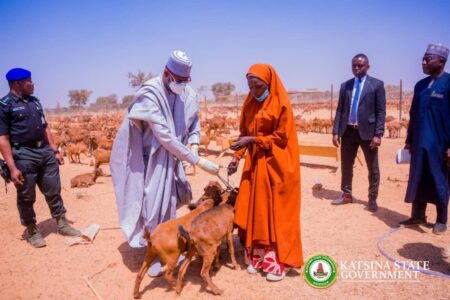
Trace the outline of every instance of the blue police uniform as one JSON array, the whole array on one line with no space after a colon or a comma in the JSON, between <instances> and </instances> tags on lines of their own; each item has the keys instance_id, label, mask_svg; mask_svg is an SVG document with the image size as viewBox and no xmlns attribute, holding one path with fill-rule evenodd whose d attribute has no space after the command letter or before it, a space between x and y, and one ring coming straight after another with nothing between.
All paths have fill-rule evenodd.
<instances>
[{"instance_id":1,"label":"blue police uniform","mask_svg":"<svg viewBox=\"0 0 450 300\"><path fill-rule=\"evenodd\" d=\"M36 197L35 188L37 183L39 188L44 195L51 212L52 217L57 218L66 212L60 193L61 187L58 162L46 139L45 133L47 125L42 107L39 100L36 97L30 96L26 99L22 99L11 93L0 99L0 136L8 134L12 150L13 158L18 169L22 172L24 179L24 185L16 185L17 193L17 204L22 225L27 226L36 224L36 216L33 207Z\"/></svg>"}]
</instances>

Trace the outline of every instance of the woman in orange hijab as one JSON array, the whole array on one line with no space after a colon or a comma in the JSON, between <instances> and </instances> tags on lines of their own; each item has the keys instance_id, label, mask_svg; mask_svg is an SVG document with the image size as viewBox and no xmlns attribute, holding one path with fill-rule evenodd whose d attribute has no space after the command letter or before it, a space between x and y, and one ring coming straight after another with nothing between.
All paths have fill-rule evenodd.
<instances>
[{"instance_id":1,"label":"woman in orange hijab","mask_svg":"<svg viewBox=\"0 0 450 300\"><path fill-rule=\"evenodd\" d=\"M240 123L240 136L230 148L235 151L233 158L228 167L229 175L236 173L240 158L247 152L238 196L235 207L235 223L239 228L239 234L246 250L246 260L249 265L247 270L250 274L262 271L267 273L267 280L272 281L282 280L285 276L285 265L292 267L302 267L303 261L300 228L300 170L297 134L292 109L288 95L282 83L273 67L266 64L256 64L251 66L247 74L248 85L250 90L242 109Z\"/></svg>"}]
</instances>

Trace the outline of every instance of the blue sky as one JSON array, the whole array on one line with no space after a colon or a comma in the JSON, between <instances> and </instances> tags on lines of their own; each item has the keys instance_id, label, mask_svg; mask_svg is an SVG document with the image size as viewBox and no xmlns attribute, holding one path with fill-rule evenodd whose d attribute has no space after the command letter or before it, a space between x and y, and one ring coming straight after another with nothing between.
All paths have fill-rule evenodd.
<instances>
[{"instance_id":1,"label":"blue sky","mask_svg":"<svg viewBox=\"0 0 450 300\"><path fill-rule=\"evenodd\" d=\"M128 85L127 73L138 69L156 74L162 71L169 54L174 48L186 51L193 61L192 82L193 87L227 81L234 83L238 91L247 92L245 73L251 64L261 62L273 64L288 89L329 89L332 83L337 90L339 84L352 76L350 67L351 57L361 51L369 56L371 67L369 74L384 80L386 84L397 84L402 78L405 88L412 89L416 81L424 76L421 69L421 58L429 42L439 42L450 48L450 0L406 0L276 1L175 1L171 0L125 1L50 1L0 0L1 23L0 40L0 94L6 94L8 89L4 74L12 67L23 67L32 70L36 96L41 99L46 107L55 107L58 101L64 107L68 102L67 94L70 89L85 88L94 91L89 102L94 102L97 97L116 93L120 99L134 91Z\"/></svg>"}]
</instances>

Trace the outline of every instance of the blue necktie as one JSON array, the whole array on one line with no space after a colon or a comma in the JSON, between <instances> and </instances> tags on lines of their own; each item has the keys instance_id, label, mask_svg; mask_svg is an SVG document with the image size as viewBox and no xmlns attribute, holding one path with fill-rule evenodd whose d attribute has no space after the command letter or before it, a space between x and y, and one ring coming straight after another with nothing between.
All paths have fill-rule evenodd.
<instances>
[{"instance_id":1,"label":"blue necktie","mask_svg":"<svg viewBox=\"0 0 450 300\"><path fill-rule=\"evenodd\" d=\"M351 106L350 117L350 122L351 124L355 124L357 120L357 116L358 104L361 90L362 78L358 78L355 92L353 101Z\"/></svg>"}]
</instances>

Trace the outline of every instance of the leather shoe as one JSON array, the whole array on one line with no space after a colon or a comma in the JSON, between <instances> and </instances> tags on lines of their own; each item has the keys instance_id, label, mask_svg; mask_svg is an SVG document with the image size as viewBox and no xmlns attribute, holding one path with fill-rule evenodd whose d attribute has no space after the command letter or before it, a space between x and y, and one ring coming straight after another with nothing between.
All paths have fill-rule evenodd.
<instances>
[{"instance_id":1,"label":"leather shoe","mask_svg":"<svg viewBox=\"0 0 450 300\"><path fill-rule=\"evenodd\" d=\"M335 205L339 205L346 204L354 202L353 201L352 197L347 195L341 195L339 198L332 201L331 204Z\"/></svg>"},{"instance_id":2,"label":"leather shoe","mask_svg":"<svg viewBox=\"0 0 450 300\"><path fill-rule=\"evenodd\" d=\"M378 206L376 200L369 200L368 206L368 210L371 212L376 212L378 210Z\"/></svg>"},{"instance_id":3,"label":"leather shoe","mask_svg":"<svg viewBox=\"0 0 450 300\"><path fill-rule=\"evenodd\" d=\"M418 219L410 218L406 220L399 222L399 224L404 226L405 227L413 227L421 225L425 225L427 224L426 217L425 217Z\"/></svg>"}]
</instances>

